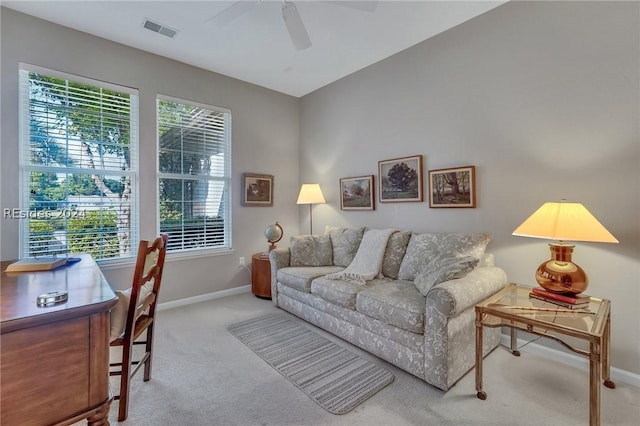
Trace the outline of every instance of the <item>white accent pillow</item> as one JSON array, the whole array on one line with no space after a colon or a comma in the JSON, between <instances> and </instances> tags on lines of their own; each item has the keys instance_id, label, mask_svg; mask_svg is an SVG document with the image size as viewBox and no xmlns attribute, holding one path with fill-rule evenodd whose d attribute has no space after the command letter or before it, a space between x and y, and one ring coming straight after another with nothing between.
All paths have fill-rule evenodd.
<instances>
[{"instance_id":1,"label":"white accent pillow","mask_svg":"<svg viewBox=\"0 0 640 426\"><path fill-rule=\"evenodd\" d=\"M115 293L119 300L110 312L111 325L110 330L110 342L119 338L122 337L126 324L128 310L130 302L132 289L130 288L123 291L116 291ZM153 302L153 297L152 293L153 289L153 279L141 287L138 297L138 300L143 300L142 304L139 304L136 314L136 318L140 316L149 306Z\"/></svg>"}]
</instances>

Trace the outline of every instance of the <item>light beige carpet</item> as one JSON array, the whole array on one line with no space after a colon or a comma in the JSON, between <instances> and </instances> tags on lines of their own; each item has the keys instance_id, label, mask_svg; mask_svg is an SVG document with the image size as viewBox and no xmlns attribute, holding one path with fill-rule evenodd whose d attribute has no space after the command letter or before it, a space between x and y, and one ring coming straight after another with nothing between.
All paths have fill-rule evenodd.
<instances>
[{"instance_id":1,"label":"light beige carpet","mask_svg":"<svg viewBox=\"0 0 640 426\"><path fill-rule=\"evenodd\" d=\"M120 424L141 426L178 425L345 425L353 426L400 425L588 425L588 373L526 352L528 347L522 348L522 357L514 357L502 346L490 353L484 362L484 388L488 395L487 401L480 401L475 395L473 370L465 376L451 389L445 393L405 372L319 329L318 333L339 344L348 346L355 353L392 373L396 377L392 383L347 414L335 415L324 410L228 332L227 327L231 324L278 310L271 301L259 299L248 294L161 311L157 315L155 358L151 382L143 383L141 373L132 380L129 420ZM638 425L640 417L640 389L618 382L615 390L602 387L602 425ZM110 423L117 424L117 400L110 411Z\"/></svg>"},{"instance_id":2,"label":"light beige carpet","mask_svg":"<svg viewBox=\"0 0 640 426\"><path fill-rule=\"evenodd\" d=\"M393 381L395 377L385 369L359 356L342 345L333 342L314 331L312 326L285 312L275 312L232 324L227 329L237 338L319 405L333 414L344 414L349 412Z\"/></svg>"}]
</instances>

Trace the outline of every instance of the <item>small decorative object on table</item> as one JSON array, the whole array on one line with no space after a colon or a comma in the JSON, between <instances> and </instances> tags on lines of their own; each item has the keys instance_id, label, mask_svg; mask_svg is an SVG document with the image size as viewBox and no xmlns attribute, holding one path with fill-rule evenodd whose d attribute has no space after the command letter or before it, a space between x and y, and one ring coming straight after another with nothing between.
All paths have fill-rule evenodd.
<instances>
[{"instance_id":1,"label":"small decorative object on table","mask_svg":"<svg viewBox=\"0 0 640 426\"><path fill-rule=\"evenodd\" d=\"M269 258L269 252L277 247L275 243L279 242L283 236L283 228L276 220L276 224L270 225L265 229L264 234L266 238L268 243L270 243L268 251L261 254L261 257L265 258Z\"/></svg>"},{"instance_id":2,"label":"small decorative object on table","mask_svg":"<svg viewBox=\"0 0 640 426\"><path fill-rule=\"evenodd\" d=\"M68 299L68 291L55 291L53 292L46 293L37 297L36 304L40 307L51 306L60 303L66 302Z\"/></svg>"}]
</instances>

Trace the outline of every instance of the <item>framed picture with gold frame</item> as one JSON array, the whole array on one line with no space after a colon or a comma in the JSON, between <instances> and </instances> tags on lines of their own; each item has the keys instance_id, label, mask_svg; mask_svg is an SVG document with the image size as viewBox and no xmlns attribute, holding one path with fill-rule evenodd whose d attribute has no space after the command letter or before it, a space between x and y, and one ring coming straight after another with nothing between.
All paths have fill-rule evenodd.
<instances>
[{"instance_id":1,"label":"framed picture with gold frame","mask_svg":"<svg viewBox=\"0 0 640 426\"><path fill-rule=\"evenodd\" d=\"M476 189L475 166L465 166L453 168L432 170L428 171L429 177L429 204L431 208L476 208Z\"/></svg>"},{"instance_id":2,"label":"framed picture with gold frame","mask_svg":"<svg viewBox=\"0 0 640 426\"><path fill-rule=\"evenodd\" d=\"M366 175L368 176L349 177L340 179L340 205L342 210L375 210L375 202L374 175Z\"/></svg>"},{"instance_id":3,"label":"framed picture with gold frame","mask_svg":"<svg viewBox=\"0 0 640 426\"><path fill-rule=\"evenodd\" d=\"M242 202L242 206L250 206L269 207L273 206L274 182L274 176L265 174L243 173L242 178L242 189L243 187Z\"/></svg>"}]
</instances>

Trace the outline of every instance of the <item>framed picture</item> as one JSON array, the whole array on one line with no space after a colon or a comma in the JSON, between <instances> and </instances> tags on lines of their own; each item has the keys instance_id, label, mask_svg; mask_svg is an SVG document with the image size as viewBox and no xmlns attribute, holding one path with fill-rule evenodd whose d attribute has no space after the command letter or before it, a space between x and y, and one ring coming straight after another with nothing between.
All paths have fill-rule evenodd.
<instances>
[{"instance_id":1,"label":"framed picture","mask_svg":"<svg viewBox=\"0 0 640 426\"><path fill-rule=\"evenodd\" d=\"M378 162L379 180L379 198L380 202L419 202L423 201L422 155L380 161Z\"/></svg>"},{"instance_id":2,"label":"framed picture","mask_svg":"<svg viewBox=\"0 0 640 426\"><path fill-rule=\"evenodd\" d=\"M340 190L341 210L375 210L374 198L374 175L369 175L365 176L342 178L340 180Z\"/></svg>"},{"instance_id":3,"label":"framed picture","mask_svg":"<svg viewBox=\"0 0 640 426\"><path fill-rule=\"evenodd\" d=\"M429 170L429 197L430 207L435 208L476 208L475 166L465 166L463 167L434 170Z\"/></svg>"},{"instance_id":4,"label":"framed picture","mask_svg":"<svg viewBox=\"0 0 640 426\"><path fill-rule=\"evenodd\" d=\"M270 175L247 173L243 173L242 178L243 183L242 186L243 190L242 201L242 206L262 206L269 207L273 206L274 175Z\"/></svg>"}]
</instances>

